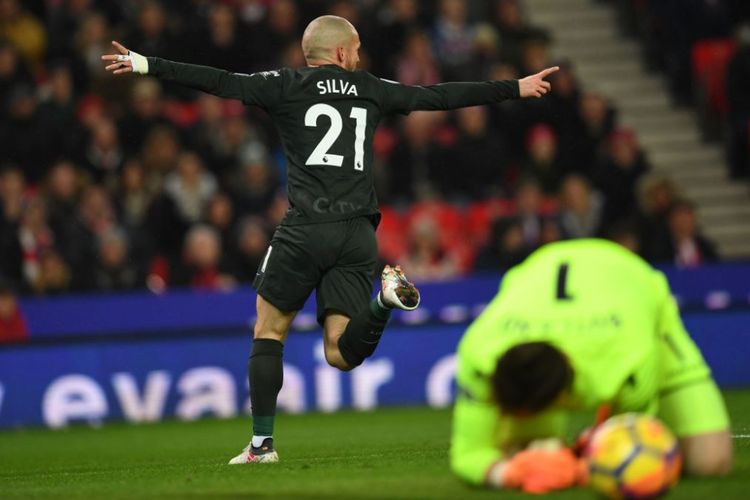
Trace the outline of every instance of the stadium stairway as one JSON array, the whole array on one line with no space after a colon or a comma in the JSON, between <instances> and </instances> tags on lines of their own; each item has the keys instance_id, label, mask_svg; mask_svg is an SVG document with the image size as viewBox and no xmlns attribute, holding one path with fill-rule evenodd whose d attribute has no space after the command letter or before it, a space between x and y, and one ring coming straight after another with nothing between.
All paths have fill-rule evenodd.
<instances>
[{"instance_id":1,"label":"stadium stairway","mask_svg":"<svg viewBox=\"0 0 750 500\"><path fill-rule=\"evenodd\" d=\"M527 12L532 23L547 28L553 38L552 55L572 61L585 90L599 93L610 99L617 108L620 123L634 129L656 172L668 175L677 182L683 193L698 204L700 221L705 234L717 243L721 256L727 259L750 258L750 193L746 184L729 181L722 145L703 142L694 110L673 107L664 81L659 74L647 72L644 68L638 43L621 35L617 28L614 8L591 0L526 0Z\"/></svg>"}]
</instances>

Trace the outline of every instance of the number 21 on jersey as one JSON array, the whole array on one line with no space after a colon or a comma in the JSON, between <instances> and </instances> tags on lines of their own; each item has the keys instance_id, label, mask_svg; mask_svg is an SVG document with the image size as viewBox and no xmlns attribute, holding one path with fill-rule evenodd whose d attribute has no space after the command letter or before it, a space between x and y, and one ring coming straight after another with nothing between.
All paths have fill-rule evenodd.
<instances>
[{"instance_id":1,"label":"number 21 on jersey","mask_svg":"<svg viewBox=\"0 0 750 500\"><path fill-rule=\"evenodd\" d=\"M340 135L343 128L343 118L337 109L327 104L319 103L310 107L305 114L305 126L312 127L317 127L318 118L323 115L329 118L330 126L328 130L306 161L306 165L330 165L342 167L344 156L328 152ZM364 143L367 118L367 109L359 107L352 107L349 117L355 120L355 136L354 147L355 151L354 168L360 171L364 170Z\"/></svg>"}]
</instances>

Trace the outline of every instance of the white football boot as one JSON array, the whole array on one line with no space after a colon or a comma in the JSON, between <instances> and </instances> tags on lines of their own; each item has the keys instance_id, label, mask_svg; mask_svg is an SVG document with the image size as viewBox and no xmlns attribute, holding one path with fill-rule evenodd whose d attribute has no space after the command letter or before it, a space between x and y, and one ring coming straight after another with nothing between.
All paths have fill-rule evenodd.
<instances>
[{"instance_id":1,"label":"white football boot","mask_svg":"<svg viewBox=\"0 0 750 500\"><path fill-rule=\"evenodd\" d=\"M419 306L420 300L420 294L417 288L407 280L399 265L392 267L386 264L381 276L381 280L382 288L380 294L380 299L383 305L408 311L413 311Z\"/></svg>"},{"instance_id":2,"label":"white football boot","mask_svg":"<svg viewBox=\"0 0 750 500\"><path fill-rule=\"evenodd\" d=\"M260 447L253 447L251 443L246 446L241 453L233 458L229 462L230 465L260 463L276 463L280 461L277 453L273 447L273 438L266 438Z\"/></svg>"}]
</instances>

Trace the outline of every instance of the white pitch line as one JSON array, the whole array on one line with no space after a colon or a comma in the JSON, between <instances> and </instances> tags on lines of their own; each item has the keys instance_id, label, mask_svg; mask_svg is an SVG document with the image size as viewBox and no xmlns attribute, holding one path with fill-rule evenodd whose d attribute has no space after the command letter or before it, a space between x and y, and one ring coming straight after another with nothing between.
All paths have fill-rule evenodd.
<instances>
[{"instance_id":1,"label":"white pitch line","mask_svg":"<svg viewBox=\"0 0 750 500\"><path fill-rule=\"evenodd\" d=\"M736 434L731 436L734 439L750 439L750 434Z\"/></svg>"}]
</instances>

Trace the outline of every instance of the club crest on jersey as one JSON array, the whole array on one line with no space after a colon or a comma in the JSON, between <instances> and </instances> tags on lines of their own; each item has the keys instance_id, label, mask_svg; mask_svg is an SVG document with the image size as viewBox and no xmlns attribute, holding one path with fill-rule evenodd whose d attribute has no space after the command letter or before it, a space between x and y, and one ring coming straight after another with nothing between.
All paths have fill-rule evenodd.
<instances>
[{"instance_id":1,"label":"club crest on jersey","mask_svg":"<svg viewBox=\"0 0 750 500\"><path fill-rule=\"evenodd\" d=\"M319 90L319 94L323 95L331 93L336 94L353 95L358 96L356 85L342 80L327 79L316 82Z\"/></svg>"}]
</instances>

